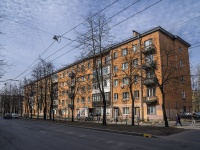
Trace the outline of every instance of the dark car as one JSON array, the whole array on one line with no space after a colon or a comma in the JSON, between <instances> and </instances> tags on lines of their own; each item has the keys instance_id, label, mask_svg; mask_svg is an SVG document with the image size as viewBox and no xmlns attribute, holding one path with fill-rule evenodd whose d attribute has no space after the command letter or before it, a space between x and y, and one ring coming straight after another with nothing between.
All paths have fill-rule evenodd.
<instances>
[{"instance_id":1,"label":"dark car","mask_svg":"<svg viewBox=\"0 0 200 150\"><path fill-rule=\"evenodd\" d=\"M198 120L199 118L200 120L200 112L195 112L194 114L194 118Z\"/></svg>"},{"instance_id":2,"label":"dark car","mask_svg":"<svg viewBox=\"0 0 200 150\"><path fill-rule=\"evenodd\" d=\"M12 119L12 115L8 113L4 115L3 119Z\"/></svg>"},{"instance_id":3,"label":"dark car","mask_svg":"<svg viewBox=\"0 0 200 150\"><path fill-rule=\"evenodd\" d=\"M180 115L181 118L190 119L192 117L192 113L188 112L181 112Z\"/></svg>"}]
</instances>

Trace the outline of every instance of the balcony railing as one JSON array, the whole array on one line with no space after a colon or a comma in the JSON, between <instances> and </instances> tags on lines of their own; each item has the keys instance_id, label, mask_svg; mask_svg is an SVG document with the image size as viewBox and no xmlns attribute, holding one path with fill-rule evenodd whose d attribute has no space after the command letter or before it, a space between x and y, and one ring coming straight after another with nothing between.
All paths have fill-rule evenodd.
<instances>
[{"instance_id":1,"label":"balcony railing","mask_svg":"<svg viewBox=\"0 0 200 150\"><path fill-rule=\"evenodd\" d=\"M96 102L92 102L92 106L94 107L98 107L103 106L103 101L94 101ZM106 102L106 106L110 106L111 105L111 101L109 100L107 101Z\"/></svg>"},{"instance_id":2,"label":"balcony railing","mask_svg":"<svg viewBox=\"0 0 200 150\"><path fill-rule=\"evenodd\" d=\"M155 45L152 44L152 45L147 46L143 47L142 52L142 53L147 54L155 53L155 49L156 51Z\"/></svg>"},{"instance_id":3,"label":"balcony railing","mask_svg":"<svg viewBox=\"0 0 200 150\"><path fill-rule=\"evenodd\" d=\"M157 79L154 77L150 78L148 78L144 79L143 84L147 86L154 85L157 83Z\"/></svg>"},{"instance_id":4,"label":"balcony railing","mask_svg":"<svg viewBox=\"0 0 200 150\"><path fill-rule=\"evenodd\" d=\"M158 97L156 96L151 96L149 97L143 97L143 102L145 102L147 104L156 104L158 101Z\"/></svg>"},{"instance_id":5,"label":"balcony railing","mask_svg":"<svg viewBox=\"0 0 200 150\"><path fill-rule=\"evenodd\" d=\"M155 69L156 67L156 62L154 61L150 61L152 62L147 62L143 64L142 65L142 69L149 69L150 68Z\"/></svg>"}]
</instances>

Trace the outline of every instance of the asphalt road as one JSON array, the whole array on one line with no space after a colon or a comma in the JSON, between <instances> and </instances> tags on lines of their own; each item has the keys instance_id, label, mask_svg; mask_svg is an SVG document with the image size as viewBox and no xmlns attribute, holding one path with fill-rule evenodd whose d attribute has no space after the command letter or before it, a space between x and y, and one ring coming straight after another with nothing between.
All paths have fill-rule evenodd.
<instances>
[{"instance_id":1,"label":"asphalt road","mask_svg":"<svg viewBox=\"0 0 200 150\"><path fill-rule=\"evenodd\" d=\"M186 149L199 150L200 144L199 142L185 141L169 139L155 138L146 138L138 136L127 135L108 132L99 131L80 128L72 127L61 125L57 123L41 121L37 121L25 119L19 119L5 120L0 117L0 150L91 150L107 150L107 149L131 150L136 149L141 150L145 149L162 150L168 149L172 150Z\"/></svg>"}]
</instances>

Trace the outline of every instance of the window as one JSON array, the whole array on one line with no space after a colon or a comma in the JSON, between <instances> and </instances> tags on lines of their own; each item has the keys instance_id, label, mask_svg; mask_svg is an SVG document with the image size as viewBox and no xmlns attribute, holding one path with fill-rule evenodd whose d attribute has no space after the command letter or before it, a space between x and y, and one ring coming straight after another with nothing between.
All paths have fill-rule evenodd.
<instances>
[{"instance_id":1,"label":"window","mask_svg":"<svg viewBox=\"0 0 200 150\"><path fill-rule=\"evenodd\" d=\"M127 100L129 97L129 93L127 92L123 92L123 100Z\"/></svg>"},{"instance_id":2,"label":"window","mask_svg":"<svg viewBox=\"0 0 200 150\"><path fill-rule=\"evenodd\" d=\"M81 79L83 82L85 80L85 76L82 76Z\"/></svg>"},{"instance_id":3,"label":"window","mask_svg":"<svg viewBox=\"0 0 200 150\"><path fill-rule=\"evenodd\" d=\"M185 100L186 96L185 91L183 89L182 92L182 98L184 98Z\"/></svg>"},{"instance_id":4,"label":"window","mask_svg":"<svg viewBox=\"0 0 200 150\"><path fill-rule=\"evenodd\" d=\"M122 79L122 81L123 85L127 85L129 83L129 79L126 77Z\"/></svg>"},{"instance_id":5,"label":"window","mask_svg":"<svg viewBox=\"0 0 200 150\"><path fill-rule=\"evenodd\" d=\"M85 66L83 64L81 67L82 72L83 71L85 70Z\"/></svg>"},{"instance_id":6,"label":"window","mask_svg":"<svg viewBox=\"0 0 200 150\"><path fill-rule=\"evenodd\" d=\"M135 90L134 92L134 96L135 98L139 98L139 90Z\"/></svg>"},{"instance_id":7,"label":"window","mask_svg":"<svg viewBox=\"0 0 200 150\"><path fill-rule=\"evenodd\" d=\"M114 81L114 85L115 87L118 86L118 80L116 78Z\"/></svg>"},{"instance_id":8,"label":"window","mask_svg":"<svg viewBox=\"0 0 200 150\"><path fill-rule=\"evenodd\" d=\"M122 56L126 56L128 53L127 49L122 49Z\"/></svg>"},{"instance_id":9,"label":"window","mask_svg":"<svg viewBox=\"0 0 200 150\"><path fill-rule=\"evenodd\" d=\"M182 47L180 45L178 51L180 54L182 51Z\"/></svg>"},{"instance_id":10,"label":"window","mask_svg":"<svg viewBox=\"0 0 200 150\"><path fill-rule=\"evenodd\" d=\"M114 72L117 72L118 70L118 66L115 65L114 68Z\"/></svg>"},{"instance_id":11,"label":"window","mask_svg":"<svg viewBox=\"0 0 200 150\"><path fill-rule=\"evenodd\" d=\"M150 97L155 96L155 88L147 88L147 97Z\"/></svg>"},{"instance_id":12,"label":"window","mask_svg":"<svg viewBox=\"0 0 200 150\"><path fill-rule=\"evenodd\" d=\"M77 66L77 71L80 71L80 69L78 65Z\"/></svg>"},{"instance_id":13,"label":"window","mask_svg":"<svg viewBox=\"0 0 200 150\"><path fill-rule=\"evenodd\" d=\"M184 76L182 74L181 78L181 81L184 82Z\"/></svg>"},{"instance_id":14,"label":"window","mask_svg":"<svg viewBox=\"0 0 200 150\"><path fill-rule=\"evenodd\" d=\"M87 66L88 66L88 68L92 67L90 65L90 61Z\"/></svg>"},{"instance_id":15,"label":"window","mask_svg":"<svg viewBox=\"0 0 200 150\"><path fill-rule=\"evenodd\" d=\"M85 86L80 89L82 90L80 91L85 92Z\"/></svg>"},{"instance_id":16,"label":"window","mask_svg":"<svg viewBox=\"0 0 200 150\"><path fill-rule=\"evenodd\" d=\"M123 70L127 70L128 68L128 63L126 62L127 63L122 63L122 68Z\"/></svg>"},{"instance_id":17,"label":"window","mask_svg":"<svg viewBox=\"0 0 200 150\"><path fill-rule=\"evenodd\" d=\"M113 57L115 60L118 56L118 53L116 52L113 53Z\"/></svg>"},{"instance_id":18,"label":"window","mask_svg":"<svg viewBox=\"0 0 200 150\"><path fill-rule=\"evenodd\" d=\"M180 67L183 68L183 63L181 59L180 63Z\"/></svg>"},{"instance_id":19,"label":"window","mask_svg":"<svg viewBox=\"0 0 200 150\"><path fill-rule=\"evenodd\" d=\"M97 83L93 83L93 89L98 89L98 87Z\"/></svg>"},{"instance_id":20,"label":"window","mask_svg":"<svg viewBox=\"0 0 200 150\"><path fill-rule=\"evenodd\" d=\"M90 103L90 97L88 97L88 103Z\"/></svg>"},{"instance_id":21,"label":"window","mask_svg":"<svg viewBox=\"0 0 200 150\"><path fill-rule=\"evenodd\" d=\"M118 93L114 93L114 100L118 100Z\"/></svg>"},{"instance_id":22,"label":"window","mask_svg":"<svg viewBox=\"0 0 200 150\"><path fill-rule=\"evenodd\" d=\"M89 84L87 87L88 92L90 89L91 91L91 86Z\"/></svg>"},{"instance_id":23,"label":"window","mask_svg":"<svg viewBox=\"0 0 200 150\"><path fill-rule=\"evenodd\" d=\"M186 106L183 106L183 112L186 112Z\"/></svg>"},{"instance_id":24,"label":"window","mask_svg":"<svg viewBox=\"0 0 200 150\"><path fill-rule=\"evenodd\" d=\"M135 45L137 44L133 45L132 50L134 52L138 51L137 50L137 45Z\"/></svg>"},{"instance_id":25,"label":"window","mask_svg":"<svg viewBox=\"0 0 200 150\"><path fill-rule=\"evenodd\" d=\"M62 100L62 106L64 106L64 100Z\"/></svg>"},{"instance_id":26,"label":"window","mask_svg":"<svg viewBox=\"0 0 200 150\"><path fill-rule=\"evenodd\" d=\"M129 107L123 107L123 113L124 115L128 115L129 113Z\"/></svg>"},{"instance_id":27,"label":"window","mask_svg":"<svg viewBox=\"0 0 200 150\"><path fill-rule=\"evenodd\" d=\"M110 62L110 56L106 56L108 57L105 57L105 64L111 63Z\"/></svg>"},{"instance_id":28,"label":"window","mask_svg":"<svg viewBox=\"0 0 200 150\"><path fill-rule=\"evenodd\" d=\"M82 103L85 103L85 97L82 97L81 99Z\"/></svg>"},{"instance_id":29,"label":"window","mask_svg":"<svg viewBox=\"0 0 200 150\"><path fill-rule=\"evenodd\" d=\"M90 74L88 74L88 81L90 78Z\"/></svg>"},{"instance_id":30,"label":"window","mask_svg":"<svg viewBox=\"0 0 200 150\"><path fill-rule=\"evenodd\" d=\"M152 39L150 39L144 42L144 44L145 48L149 48L152 44Z\"/></svg>"},{"instance_id":31,"label":"window","mask_svg":"<svg viewBox=\"0 0 200 150\"><path fill-rule=\"evenodd\" d=\"M147 114L156 114L156 106L148 106L147 109Z\"/></svg>"},{"instance_id":32,"label":"window","mask_svg":"<svg viewBox=\"0 0 200 150\"><path fill-rule=\"evenodd\" d=\"M134 75L134 82L137 82L138 80L138 75Z\"/></svg>"},{"instance_id":33,"label":"window","mask_svg":"<svg viewBox=\"0 0 200 150\"><path fill-rule=\"evenodd\" d=\"M103 82L103 86L106 87L107 87L107 81L105 79Z\"/></svg>"},{"instance_id":34,"label":"window","mask_svg":"<svg viewBox=\"0 0 200 150\"><path fill-rule=\"evenodd\" d=\"M110 93L105 93L105 99L107 102L110 98L109 99ZM99 94L99 96L100 96L100 95Z\"/></svg>"},{"instance_id":35,"label":"window","mask_svg":"<svg viewBox=\"0 0 200 150\"><path fill-rule=\"evenodd\" d=\"M133 60L133 67L137 67L138 65L138 59L134 59L136 60Z\"/></svg>"},{"instance_id":36,"label":"window","mask_svg":"<svg viewBox=\"0 0 200 150\"><path fill-rule=\"evenodd\" d=\"M77 103L79 103L79 98L77 98Z\"/></svg>"}]
</instances>

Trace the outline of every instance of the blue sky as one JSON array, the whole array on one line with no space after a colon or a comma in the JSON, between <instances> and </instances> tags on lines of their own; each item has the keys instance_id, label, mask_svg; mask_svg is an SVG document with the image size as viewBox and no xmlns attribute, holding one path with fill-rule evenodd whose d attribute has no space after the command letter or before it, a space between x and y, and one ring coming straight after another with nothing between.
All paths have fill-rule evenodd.
<instances>
[{"instance_id":1,"label":"blue sky","mask_svg":"<svg viewBox=\"0 0 200 150\"><path fill-rule=\"evenodd\" d=\"M154 27L160 26L184 39L194 47L200 45L200 25L200 0L162 0L160 3L159 0L141 0L137 2L137 0L76 0L0 0L0 14L4 16L0 20L0 32L5 33L0 35L0 45L4 47L0 52L9 64L13 64L12 67L6 69L6 73L4 77L0 79L2 81L9 79L15 79L20 74L42 54L45 50L53 41L53 35L61 35L85 20L82 17L91 12L98 12L110 4L115 3L103 11L103 12L108 18L112 16L133 3L136 2L135 4L113 18L110 27L133 15L153 4L159 2L150 8L149 8L118 25L111 30L111 34L115 36L115 41L120 41L132 36L132 30L142 32ZM53 62L57 68L59 68L74 61L76 55L80 53L79 49L70 51L77 44L74 42L47 59L48 61L54 60ZM71 41L62 38L60 43L56 42L41 56L44 59L65 45L71 42ZM200 55L199 47L189 49L191 53L190 57L190 61L193 66L200 63L199 55ZM76 35L73 29L72 31L64 35L66 38L75 39ZM82 24L74 30L84 32L84 26ZM18 80L30 73L30 70L18 77ZM56 60L55 59L64 53L67 53ZM1 81L0 88L4 86ZM199 44L192 45L197 42Z\"/></svg>"}]
</instances>

